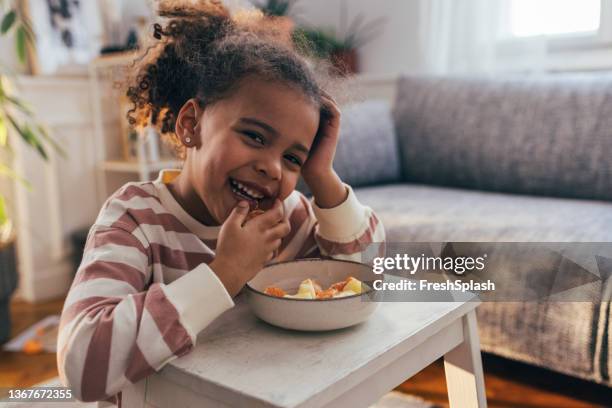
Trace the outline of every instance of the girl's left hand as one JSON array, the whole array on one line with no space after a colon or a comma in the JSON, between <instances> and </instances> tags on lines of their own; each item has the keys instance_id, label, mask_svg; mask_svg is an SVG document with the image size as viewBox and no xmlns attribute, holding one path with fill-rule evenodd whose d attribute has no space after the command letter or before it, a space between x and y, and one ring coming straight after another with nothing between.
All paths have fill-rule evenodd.
<instances>
[{"instance_id":1,"label":"girl's left hand","mask_svg":"<svg viewBox=\"0 0 612 408\"><path fill-rule=\"evenodd\" d=\"M321 121L318 132L316 136L308 158L302 167L301 172L305 182L311 186L321 181L321 178L325 178L334 173L333 166L333 161L339 136L341 112L336 103L330 95L323 91L323 107L328 113L328 115L321 115Z\"/></svg>"}]
</instances>

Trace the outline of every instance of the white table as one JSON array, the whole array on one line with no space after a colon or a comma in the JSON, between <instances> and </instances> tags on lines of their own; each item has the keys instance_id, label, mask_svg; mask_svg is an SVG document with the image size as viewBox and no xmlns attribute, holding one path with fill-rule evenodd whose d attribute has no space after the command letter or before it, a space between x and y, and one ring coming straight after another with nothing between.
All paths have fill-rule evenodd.
<instances>
[{"instance_id":1,"label":"white table","mask_svg":"<svg viewBox=\"0 0 612 408\"><path fill-rule=\"evenodd\" d=\"M485 392L475 312L478 302L382 302L373 316L364 324L334 332L316 333L293 332L273 327L257 319L250 311L242 294L236 298L237 305L222 315L199 335L196 348L189 354L171 362L159 372L124 390L123 401L126 407L320 407L366 407L380 399L383 395L444 355L449 398L452 407L486 407Z\"/></svg>"}]
</instances>

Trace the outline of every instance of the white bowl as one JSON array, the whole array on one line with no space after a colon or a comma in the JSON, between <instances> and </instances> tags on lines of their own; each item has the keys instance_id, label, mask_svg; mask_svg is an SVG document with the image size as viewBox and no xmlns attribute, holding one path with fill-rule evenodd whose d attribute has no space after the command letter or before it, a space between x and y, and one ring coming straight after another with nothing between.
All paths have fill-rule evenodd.
<instances>
[{"instance_id":1,"label":"white bowl","mask_svg":"<svg viewBox=\"0 0 612 408\"><path fill-rule=\"evenodd\" d=\"M372 300L374 293L370 283L376 279L382 279L382 275L373 274L371 266L355 262L312 258L301 260L283 262L264 267L247 285L246 291L248 302L255 315L270 324L288 329L307 331L319 331L339 329L355 325L364 321L372 314L379 304ZM316 280L324 289L336 282L344 280L351 275L371 287L364 293L347 297L323 299L296 299L276 297L264 293L265 287L276 286L291 294L296 293L300 282L309 278Z\"/></svg>"}]
</instances>

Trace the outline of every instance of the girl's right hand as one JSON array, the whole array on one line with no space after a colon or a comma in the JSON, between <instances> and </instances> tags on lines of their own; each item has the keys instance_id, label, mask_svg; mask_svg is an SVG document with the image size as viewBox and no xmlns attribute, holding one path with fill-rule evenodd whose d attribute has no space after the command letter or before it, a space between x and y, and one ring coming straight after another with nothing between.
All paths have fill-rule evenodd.
<instances>
[{"instance_id":1,"label":"girl's right hand","mask_svg":"<svg viewBox=\"0 0 612 408\"><path fill-rule=\"evenodd\" d=\"M232 211L221 228L217 242L215 259L209 265L224 285L229 294L233 297L240 291L246 282L250 280L264 267L265 263L272 259L276 250L280 247L282 238L290 232L289 220L284 219L283 203L277 199L271 209L245 223L249 210L249 203L243 202L239 203ZM241 207L242 203L247 204Z\"/></svg>"}]
</instances>

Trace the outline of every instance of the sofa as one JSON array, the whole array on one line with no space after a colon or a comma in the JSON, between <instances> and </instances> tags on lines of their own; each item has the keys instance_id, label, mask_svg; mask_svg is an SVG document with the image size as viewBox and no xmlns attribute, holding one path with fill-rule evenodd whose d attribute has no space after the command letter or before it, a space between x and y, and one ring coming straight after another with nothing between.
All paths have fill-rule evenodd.
<instances>
[{"instance_id":1,"label":"sofa","mask_svg":"<svg viewBox=\"0 0 612 408\"><path fill-rule=\"evenodd\" d=\"M361 202L373 208L385 226L388 242L525 242L612 242L612 74L559 74L550 76L462 77L403 76L397 80L394 103L374 99L348 105L343 110L340 139L334 166L341 178L353 186ZM609 386L612 367L610 325L610 287L601 281L592 302L483 302L477 310L481 346L484 351ZM535 267L530 273L543 273ZM298 188L308 192L303 183Z\"/></svg>"}]
</instances>

